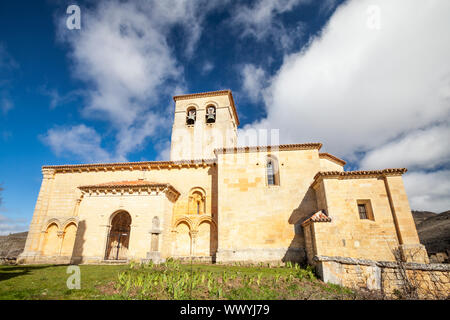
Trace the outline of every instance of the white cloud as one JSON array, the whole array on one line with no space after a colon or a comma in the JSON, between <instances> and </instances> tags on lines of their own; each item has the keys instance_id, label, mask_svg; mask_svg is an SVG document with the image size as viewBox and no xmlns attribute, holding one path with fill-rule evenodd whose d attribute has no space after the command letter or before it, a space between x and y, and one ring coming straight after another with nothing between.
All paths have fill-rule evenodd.
<instances>
[{"instance_id":1,"label":"white cloud","mask_svg":"<svg viewBox=\"0 0 450 320\"><path fill-rule=\"evenodd\" d=\"M214 69L214 64L212 62L208 61L206 61L202 67L202 74L207 74Z\"/></svg>"},{"instance_id":2,"label":"white cloud","mask_svg":"<svg viewBox=\"0 0 450 320\"><path fill-rule=\"evenodd\" d=\"M266 73L261 67L257 67L252 64L246 64L241 70L241 74L243 86L242 89L244 92L243 96L246 96L250 101L254 102L258 102L262 97L262 91L267 84Z\"/></svg>"},{"instance_id":3,"label":"white cloud","mask_svg":"<svg viewBox=\"0 0 450 320\"><path fill-rule=\"evenodd\" d=\"M239 25L244 26L244 35L251 35L259 39L260 39L268 35L275 22L274 18L277 14L281 14L290 11L298 5L302 3L309 3L311 0L260 0L249 6L248 5L238 6L232 17L232 23Z\"/></svg>"},{"instance_id":4,"label":"white cloud","mask_svg":"<svg viewBox=\"0 0 450 320\"><path fill-rule=\"evenodd\" d=\"M296 28L286 29L284 25L277 17L294 9L298 6L304 4L308 4L312 0L260 0L250 5L241 5L237 6L232 15L230 21L231 26L236 27L242 37L253 37L259 41L266 39L270 36L273 41L277 43L277 47L284 50L290 49L297 39L303 36L304 23L298 22Z\"/></svg>"},{"instance_id":5,"label":"white cloud","mask_svg":"<svg viewBox=\"0 0 450 320\"><path fill-rule=\"evenodd\" d=\"M181 76L181 72L163 34L158 28L155 21L137 4L133 3L106 2L104 1L93 11L84 10L83 17L85 21L82 30L76 35L67 30L65 34L65 39L73 48L72 60L76 63L75 72L79 78L91 84L89 95L88 105L84 110L84 116L107 119L120 128L133 125L136 119L146 110L149 103L156 101L160 87L165 81Z\"/></svg>"},{"instance_id":6,"label":"white cloud","mask_svg":"<svg viewBox=\"0 0 450 320\"><path fill-rule=\"evenodd\" d=\"M6 49L6 47L4 44L0 43L0 69L12 70L13 69L18 68L18 64L14 59L9 53Z\"/></svg>"},{"instance_id":7,"label":"white cloud","mask_svg":"<svg viewBox=\"0 0 450 320\"><path fill-rule=\"evenodd\" d=\"M155 1L102 1L92 9L82 8L83 21L81 30L74 32L65 28L65 20L59 21L59 38L70 46L74 75L87 83L89 88L86 92L86 105L82 110L82 115L89 118L110 122L115 133L117 149L112 153L112 157L125 160L128 153L133 151L156 132L159 126L159 121L153 121L167 110L159 110L157 106L161 97L174 92L185 86L184 81L183 68L179 65L172 49L166 40L173 26L181 26L184 33L185 56L191 56L201 34L203 21L207 13L221 4L221 1L175 1ZM60 96L53 95L54 101L60 101Z\"/></svg>"},{"instance_id":8,"label":"white cloud","mask_svg":"<svg viewBox=\"0 0 450 320\"><path fill-rule=\"evenodd\" d=\"M0 42L0 110L4 117L8 112L14 108L14 105L10 97L11 79L11 72L19 66L18 64L7 51L5 46Z\"/></svg>"},{"instance_id":9,"label":"white cloud","mask_svg":"<svg viewBox=\"0 0 450 320\"><path fill-rule=\"evenodd\" d=\"M428 169L432 169L443 165L450 164L450 150L448 143L450 136L450 127L447 123L441 125L433 126L429 128L416 130L409 133L400 139L388 143L372 150L366 154L359 164L362 169L369 169L395 167L406 167L410 169L419 168Z\"/></svg>"},{"instance_id":10,"label":"white cloud","mask_svg":"<svg viewBox=\"0 0 450 320\"><path fill-rule=\"evenodd\" d=\"M299 52L286 56L280 70L270 79L270 85L263 93L267 117L243 128L280 128L280 143L294 143L310 141L324 142L324 150L357 162L361 152L368 152L360 165L368 169L375 167L411 166L412 170L405 176L405 184L411 200L412 207L416 209L448 208L448 184L441 179L449 173L441 170L449 166L448 151L444 149L448 144L448 122L450 111L450 43L441 36L450 30L448 15L450 11L450 1L396 0L353 0L345 3L336 10L319 36L314 38ZM378 6L380 14L380 29L374 28L369 23L369 6ZM428 172L430 168L440 169L443 175ZM434 190L431 181L441 185ZM430 188L421 188L422 182Z\"/></svg>"},{"instance_id":11,"label":"white cloud","mask_svg":"<svg viewBox=\"0 0 450 320\"><path fill-rule=\"evenodd\" d=\"M54 109L54 108L62 106L71 102L72 102L78 98L78 97L83 96L83 90L76 90L70 91L64 94L60 94L57 89L51 88L51 89L44 85L45 86L41 86L38 90L41 94L48 96L50 99L50 109Z\"/></svg>"},{"instance_id":12,"label":"white cloud","mask_svg":"<svg viewBox=\"0 0 450 320\"><path fill-rule=\"evenodd\" d=\"M23 219L10 218L2 214L0 214L0 235L9 235L10 233L23 232L28 230L28 228L29 224ZM7 209L1 209L4 211Z\"/></svg>"},{"instance_id":13,"label":"white cloud","mask_svg":"<svg viewBox=\"0 0 450 320\"><path fill-rule=\"evenodd\" d=\"M405 188L409 199L411 208L415 210L419 210L430 211L438 213L449 210L450 206L450 170L441 170L433 172L413 172L407 173L404 177Z\"/></svg>"},{"instance_id":14,"label":"white cloud","mask_svg":"<svg viewBox=\"0 0 450 320\"><path fill-rule=\"evenodd\" d=\"M435 35L450 28L450 20L446 18L450 3L444 2L407 1L351 1L338 8L322 32L322 36L312 40L309 46L300 52L285 57L284 65L271 80L272 84L267 91L266 105L268 117L259 123L253 124L283 129L281 139L286 142L311 141L319 140L325 143L326 149L341 156L351 156L355 150L367 150L379 146L413 128L426 127L438 120L449 117L450 44ZM374 4L380 5L381 13L381 29L375 30L367 27L367 7Z\"/></svg>"},{"instance_id":15,"label":"white cloud","mask_svg":"<svg viewBox=\"0 0 450 320\"><path fill-rule=\"evenodd\" d=\"M159 141L159 142L155 144L155 149L158 150L159 155L158 156L156 159L156 161L166 161L170 160L170 158L171 144L169 140L165 140L167 141Z\"/></svg>"},{"instance_id":16,"label":"white cloud","mask_svg":"<svg viewBox=\"0 0 450 320\"><path fill-rule=\"evenodd\" d=\"M120 159L112 159L108 153L101 146L101 137L95 130L82 124L80 125L69 127L62 127L49 129L47 133L39 138L50 147L55 154L59 156L70 157L74 156L84 161L91 162L106 162Z\"/></svg>"}]
</instances>

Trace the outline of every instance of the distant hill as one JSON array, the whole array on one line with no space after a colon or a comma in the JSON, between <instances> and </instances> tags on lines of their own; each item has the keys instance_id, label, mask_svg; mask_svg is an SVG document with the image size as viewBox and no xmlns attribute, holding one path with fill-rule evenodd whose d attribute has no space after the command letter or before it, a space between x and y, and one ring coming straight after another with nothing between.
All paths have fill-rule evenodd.
<instances>
[{"instance_id":1,"label":"distant hill","mask_svg":"<svg viewBox=\"0 0 450 320\"><path fill-rule=\"evenodd\" d=\"M425 246L430 255L438 253L446 253L448 257L450 251L450 211L446 211L439 214L426 211L412 211L413 216L421 243Z\"/></svg>"},{"instance_id":2,"label":"distant hill","mask_svg":"<svg viewBox=\"0 0 450 320\"><path fill-rule=\"evenodd\" d=\"M8 263L9 262L15 262L17 257L23 250L25 246L26 239L28 232L17 233L11 234L7 236L0 236L0 263L4 262Z\"/></svg>"},{"instance_id":3,"label":"distant hill","mask_svg":"<svg viewBox=\"0 0 450 320\"><path fill-rule=\"evenodd\" d=\"M437 215L436 213L428 211L418 211L414 210L412 211L414 220L417 228L419 224L425 220L431 217L433 217Z\"/></svg>"}]
</instances>

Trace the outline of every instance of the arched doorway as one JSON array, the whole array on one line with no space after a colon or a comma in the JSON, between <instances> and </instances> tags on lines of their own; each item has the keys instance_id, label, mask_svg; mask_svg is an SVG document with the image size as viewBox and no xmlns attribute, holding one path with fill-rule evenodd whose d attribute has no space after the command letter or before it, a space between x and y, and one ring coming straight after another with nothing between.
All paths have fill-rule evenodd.
<instances>
[{"instance_id":1,"label":"arched doorway","mask_svg":"<svg viewBox=\"0 0 450 320\"><path fill-rule=\"evenodd\" d=\"M131 223L131 217L128 212L122 211L115 214L111 222L111 226L108 238L108 243L106 251L105 260L127 260L127 255L130 235Z\"/></svg>"}]
</instances>

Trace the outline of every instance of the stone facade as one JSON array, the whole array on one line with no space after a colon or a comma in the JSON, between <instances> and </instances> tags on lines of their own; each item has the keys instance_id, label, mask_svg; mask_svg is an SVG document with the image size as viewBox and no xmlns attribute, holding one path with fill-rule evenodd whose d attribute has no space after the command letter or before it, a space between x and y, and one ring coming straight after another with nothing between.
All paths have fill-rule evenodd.
<instances>
[{"instance_id":1,"label":"stone facade","mask_svg":"<svg viewBox=\"0 0 450 320\"><path fill-rule=\"evenodd\" d=\"M108 263L115 260L160 261L170 257L227 263L232 261L261 262L295 261L316 264L314 256L337 256L388 261L394 261L392 250L400 248L406 261L427 262L426 250L420 245L401 177L407 169L389 169L378 171L344 171L345 161L327 153L320 153L321 143L313 143L237 148L237 131L239 121L231 92L227 90L174 97L175 110L170 161L156 161L48 166L42 167L43 179L24 251L18 260L23 263ZM359 210L368 216L361 218Z\"/></svg>"}]
</instances>

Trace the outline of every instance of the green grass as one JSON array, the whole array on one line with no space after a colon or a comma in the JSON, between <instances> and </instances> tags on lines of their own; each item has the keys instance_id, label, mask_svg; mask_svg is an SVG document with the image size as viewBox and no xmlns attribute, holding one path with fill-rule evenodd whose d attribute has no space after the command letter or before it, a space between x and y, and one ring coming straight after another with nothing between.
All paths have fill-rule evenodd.
<instances>
[{"instance_id":1,"label":"green grass","mask_svg":"<svg viewBox=\"0 0 450 320\"><path fill-rule=\"evenodd\" d=\"M311 269L290 265L286 267L271 268L262 266L258 267L242 266L237 265L229 266L220 265L182 264L170 260L162 265L141 265L132 263L127 265L81 265L81 289L68 289L66 283L69 276L66 272L67 266L40 265L36 266L0 266L0 299L197 299L305 299L354 299L359 297L357 293L349 289L334 285L326 284L317 279Z\"/></svg>"},{"instance_id":2,"label":"green grass","mask_svg":"<svg viewBox=\"0 0 450 320\"><path fill-rule=\"evenodd\" d=\"M130 266L118 265L107 265L103 266L95 265L81 265L81 290L70 290L67 288L66 281L71 274L66 274L67 266L40 265L34 266L0 266L0 299L105 299L114 298L114 296L105 295L100 292L97 287L114 280L120 272L126 270Z\"/></svg>"}]
</instances>

